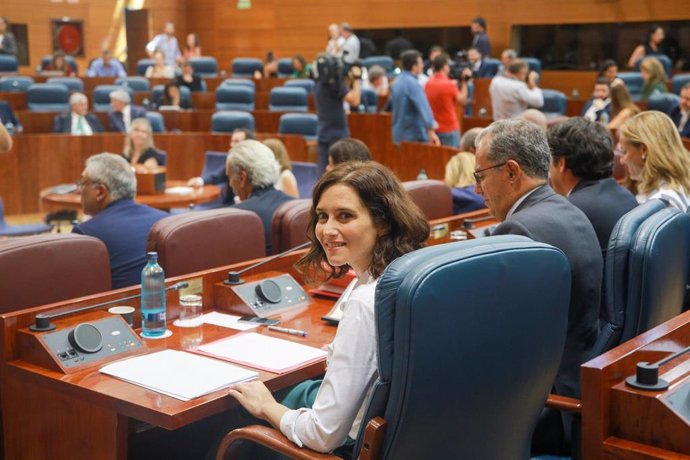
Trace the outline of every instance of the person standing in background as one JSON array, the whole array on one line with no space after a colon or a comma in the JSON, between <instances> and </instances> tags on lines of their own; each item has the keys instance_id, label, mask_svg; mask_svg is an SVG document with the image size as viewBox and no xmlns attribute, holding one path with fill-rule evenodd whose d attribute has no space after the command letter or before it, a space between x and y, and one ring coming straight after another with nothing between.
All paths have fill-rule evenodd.
<instances>
[{"instance_id":1,"label":"person standing in background","mask_svg":"<svg viewBox=\"0 0 690 460\"><path fill-rule=\"evenodd\" d=\"M473 35L472 47L477 49L482 55L487 58L491 56L491 47L487 32L487 25L485 19L479 16L472 19L471 28Z\"/></svg>"},{"instance_id":2,"label":"person standing in background","mask_svg":"<svg viewBox=\"0 0 690 460\"><path fill-rule=\"evenodd\" d=\"M155 36L146 46L146 50L150 57L153 57L155 51L160 50L164 53L165 59L165 64L174 68L181 55L178 42L175 36L175 25L171 22L166 22L164 26L164 32Z\"/></svg>"},{"instance_id":3,"label":"person standing in background","mask_svg":"<svg viewBox=\"0 0 690 460\"><path fill-rule=\"evenodd\" d=\"M344 63L350 65L355 63L359 59L360 53L360 40L354 33L352 26L349 23L345 22L340 25L341 35L343 37L342 52L342 58Z\"/></svg>"},{"instance_id":4,"label":"person standing in background","mask_svg":"<svg viewBox=\"0 0 690 460\"><path fill-rule=\"evenodd\" d=\"M17 55L17 49L15 37L9 29L9 23L5 17L0 17L0 54L9 55Z\"/></svg>"}]
</instances>

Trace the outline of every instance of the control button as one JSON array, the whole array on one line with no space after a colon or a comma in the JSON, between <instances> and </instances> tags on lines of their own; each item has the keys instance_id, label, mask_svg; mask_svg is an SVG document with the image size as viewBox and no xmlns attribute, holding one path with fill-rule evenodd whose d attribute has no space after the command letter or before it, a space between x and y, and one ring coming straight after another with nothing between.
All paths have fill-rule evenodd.
<instances>
[{"instance_id":1,"label":"control button","mask_svg":"<svg viewBox=\"0 0 690 460\"><path fill-rule=\"evenodd\" d=\"M58 356L61 360L65 360L69 358L68 354L66 352L62 352L58 354Z\"/></svg>"},{"instance_id":2,"label":"control button","mask_svg":"<svg viewBox=\"0 0 690 460\"><path fill-rule=\"evenodd\" d=\"M67 354L71 357L76 357L78 356L77 352L73 349L69 349L68 351L67 349Z\"/></svg>"}]
</instances>

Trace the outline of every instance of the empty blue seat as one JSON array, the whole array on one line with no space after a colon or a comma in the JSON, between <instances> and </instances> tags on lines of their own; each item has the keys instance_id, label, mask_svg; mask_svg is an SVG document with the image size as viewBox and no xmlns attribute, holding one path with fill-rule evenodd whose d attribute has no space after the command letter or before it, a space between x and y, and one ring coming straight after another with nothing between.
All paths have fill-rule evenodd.
<instances>
[{"instance_id":1,"label":"empty blue seat","mask_svg":"<svg viewBox=\"0 0 690 460\"><path fill-rule=\"evenodd\" d=\"M540 59L532 57L519 57L519 59L524 61L527 62L530 71L536 71L537 73L541 73L542 68L542 64Z\"/></svg>"},{"instance_id":2,"label":"empty blue seat","mask_svg":"<svg viewBox=\"0 0 690 460\"><path fill-rule=\"evenodd\" d=\"M27 90L27 101L29 110L34 111L48 112L53 111L69 111L69 93L67 88L64 84L42 83L31 85Z\"/></svg>"},{"instance_id":3,"label":"empty blue seat","mask_svg":"<svg viewBox=\"0 0 690 460\"><path fill-rule=\"evenodd\" d=\"M314 80L308 79L292 79L285 82L283 86L290 87L299 87L304 88L308 92L312 92L315 84Z\"/></svg>"},{"instance_id":4,"label":"empty blue seat","mask_svg":"<svg viewBox=\"0 0 690 460\"><path fill-rule=\"evenodd\" d=\"M644 80L639 72L620 72L617 77L621 79L624 83L633 100L639 100L644 84Z\"/></svg>"},{"instance_id":5,"label":"empty blue seat","mask_svg":"<svg viewBox=\"0 0 690 460\"><path fill-rule=\"evenodd\" d=\"M7 224L5 220L4 205L2 198L0 196L0 237L21 236L33 235L50 232L54 226L42 223L36 224L12 225Z\"/></svg>"},{"instance_id":6,"label":"empty blue seat","mask_svg":"<svg viewBox=\"0 0 690 460\"><path fill-rule=\"evenodd\" d=\"M250 79L246 78L229 78L224 80L223 80L221 84L222 86L231 85L237 85L246 86L252 88L254 91L256 86L254 81Z\"/></svg>"},{"instance_id":7,"label":"empty blue seat","mask_svg":"<svg viewBox=\"0 0 690 460\"><path fill-rule=\"evenodd\" d=\"M200 57L194 57L189 59L189 63L193 66L194 72L203 77L209 77L214 78L218 76L218 68L216 59L214 57L206 56Z\"/></svg>"},{"instance_id":8,"label":"empty blue seat","mask_svg":"<svg viewBox=\"0 0 690 460\"><path fill-rule=\"evenodd\" d=\"M674 75L671 79L671 92L675 94L679 95L682 88L685 84L690 83L690 73L684 73L682 74L678 74Z\"/></svg>"},{"instance_id":9,"label":"empty blue seat","mask_svg":"<svg viewBox=\"0 0 690 460\"><path fill-rule=\"evenodd\" d=\"M216 110L240 110L253 111L255 107L255 94L253 88L243 85L220 85L216 90Z\"/></svg>"},{"instance_id":10,"label":"empty blue seat","mask_svg":"<svg viewBox=\"0 0 690 460\"><path fill-rule=\"evenodd\" d=\"M378 105L378 95L373 89L369 88L361 88L361 104L364 108L364 111L368 113L376 113Z\"/></svg>"},{"instance_id":11,"label":"empty blue seat","mask_svg":"<svg viewBox=\"0 0 690 460\"><path fill-rule=\"evenodd\" d=\"M246 77L253 78L255 71L263 71L263 64L260 59L252 58L235 58L232 62L232 77Z\"/></svg>"},{"instance_id":12,"label":"empty blue seat","mask_svg":"<svg viewBox=\"0 0 690 460\"><path fill-rule=\"evenodd\" d=\"M662 65L664 69L667 78L671 78L672 72L672 63L671 59L667 56L662 54L649 54L640 59L635 63L634 70L639 71L642 60L648 57L652 57L657 59Z\"/></svg>"},{"instance_id":13,"label":"empty blue seat","mask_svg":"<svg viewBox=\"0 0 690 460\"><path fill-rule=\"evenodd\" d=\"M320 176L318 164L309 162L298 162L292 161L291 164L292 171L297 181L300 198L311 198L314 185Z\"/></svg>"},{"instance_id":14,"label":"empty blue seat","mask_svg":"<svg viewBox=\"0 0 690 460\"><path fill-rule=\"evenodd\" d=\"M152 93L152 101L156 107L160 105L160 99L162 98L165 85L161 84L153 86ZM181 103L187 104L190 106L192 105L191 100L191 90L186 86L179 86Z\"/></svg>"},{"instance_id":15,"label":"empty blue seat","mask_svg":"<svg viewBox=\"0 0 690 460\"><path fill-rule=\"evenodd\" d=\"M292 58L282 58L278 60L278 77L287 77L291 76L294 71L292 64Z\"/></svg>"},{"instance_id":16,"label":"empty blue seat","mask_svg":"<svg viewBox=\"0 0 690 460\"><path fill-rule=\"evenodd\" d=\"M200 176L205 177L213 176L225 171L226 164L227 152L217 151L205 151L205 160L202 172ZM193 208L197 210L215 209L223 206L228 192L228 182L226 181L217 185L221 188L221 192L218 198L213 201L199 204Z\"/></svg>"},{"instance_id":17,"label":"empty blue seat","mask_svg":"<svg viewBox=\"0 0 690 460\"><path fill-rule=\"evenodd\" d=\"M254 132L255 128L254 116L251 113L242 111L217 111L212 116L212 126L211 128L212 132L221 133L231 133L236 129L241 128L245 128Z\"/></svg>"},{"instance_id":18,"label":"empty blue seat","mask_svg":"<svg viewBox=\"0 0 690 460\"><path fill-rule=\"evenodd\" d=\"M115 80L115 84L130 88L135 92L146 92L150 91L150 84L149 80L145 77L139 76L129 76L125 77L120 77Z\"/></svg>"},{"instance_id":19,"label":"empty blue seat","mask_svg":"<svg viewBox=\"0 0 690 460\"><path fill-rule=\"evenodd\" d=\"M80 78L76 77L52 77L47 79L46 83L53 83L62 84L66 86L70 92L84 92L84 86L83 82Z\"/></svg>"},{"instance_id":20,"label":"empty blue seat","mask_svg":"<svg viewBox=\"0 0 690 460\"><path fill-rule=\"evenodd\" d=\"M151 111L147 111L146 116L151 125L153 132L161 133L166 131L164 119L161 113Z\"/></svg>"},{"instance_id":21,"label":"empty blue seat","mask_svg":"<svg viewBox=\"0 0 690 460\"><path fill-rule=\"evenodd\" d=\"M387 73L393 72L394 68L394 61L392 57L388 56L371 56L364 59L362 63L364 67L368 69L375 65L381 66L385 69Z\"/></svg>"},{"instance_id":22,"label":"empty blue seat","mask_svg":"<svg viewBox=\"0 0 690 460\"><path fill-rule=\"evenodd\" d=\"M16 56L10 55L0 55L0 72L17 72L18 68L18 61Z\"/></svg>"},{"instance_id":23,"label":"empty blue seat","mask_svg":"<svg viewBox=\"0 0 690 460\"><path fill-rule=\"evenodd\" d=\"M486 57L483 59L485 68L488 73L487 77L493 77L497 74L501 64L501 60Z\"/></svg>"},{"instance_id":24,"label":"empty blue seat","mask_svg":"<svg viewBox=\"0 0 690 460\"><path fill-rule=\"evenodd\" d=\"M147 59L140 59L137 63L136 70L138 75L143 76L145 76L147 68L155 64L155 63L153 59L145 58Z\"/></svg>"},{"instance_id":25,"label":"empty blue seat","mask_svg":"<svg viewBox=\"0 0 690 460\"><path fill-rule=\"evenodd\" d=\"M110 110L110 94L117 90L122 90L124 86L116 85L99 85L94 88L93 95L93 105L95 111L106 111ZM124 87L125 91L126 89L132 98L132 87Z\"/></svg>"},{"instance_id":26,"label":"empty blue seat","mask_svg":"<svg viewBox=\"0 0 690 460\"><path fill-rule=\"evenodd\" d=\"M75 74L78 74L78 65L76 61L73 56L69 55L64 56L66 64L70 66L73 70ZM50 65L52 61L53 57L52 55L47 55L42 57L41 64L41 68L43 69Z\"/></svg>"},{"instance_id":27,"label":"empty blue seat","mask_svg":"<svg viewBox=\"0 0 690 460\"><path fill-rule=\"evenodd\" d=\"M318 125L318 118L316 114L306 113L287 113L280 116L279 127L278 132L282 134L296 134L304 136L306 140L316 140L316 137Z\"/></svg>"},{"instance_id":28,"label":"empty blue seat","mask_svg":"<svg viewBox=\"0 0 690 460\"><path fill-rule=\"evenodd\" d=\"M307 92L304 88L298 87L276 87L271 90L269 94L269 110L274 111L295 111L306 112L308 109L307 96Z\"/></svg>"},{"instance_id":29,"label":"empty blue seat","mask_svg":"<svg viewBox=\"0 0 690 460\"><path fill-rule=\"evenodd\" d=\"M33 78L26 76L9 76L0 78L0 92L25 92L34 82Z\"/></svg>"},{"instance_id":30,"label":"empty blue seat","mask_svg":"<svg viewBox=\"0 0 690 460\"><path fill-rule=\"evenodd\" d=\"M671 111L680 104L680 98L678 95L671 93L666 93L664 94L655 94L651 95L647 102L647 110L654 110L662 112L670 116Z\"/></svg>"},{"instance_id":31,"label":"empty blue seat","mask_svg":"<svg viewBox=\"0 0 690 460\"><path fill-rule=\"evenodd\" d=\"M565 115L566 111L566 98L565 94L557 90L543 89L542 92L544 100L544 105L539 109L546 115Z\"/></svg>"}]
</instances>

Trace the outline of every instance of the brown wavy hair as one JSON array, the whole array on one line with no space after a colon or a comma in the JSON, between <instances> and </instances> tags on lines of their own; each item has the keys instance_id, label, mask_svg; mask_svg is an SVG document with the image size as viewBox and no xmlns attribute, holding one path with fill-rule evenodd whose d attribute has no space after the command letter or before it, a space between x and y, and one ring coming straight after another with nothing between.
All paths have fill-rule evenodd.
<instances>
[{"instance_id":1,"label":"brown wavy hair","mask_svg":"<svg viewBox=\"0 0 690 460\"><path fill-rule=\"evenodd\" d=\"M376 240L369 272L374 278L378 278L392 261L402 255L423 247L429 235L429 225L422 212L412 200L395 175L387 167L375 162L347 162L341 164L322 176L313 189L313 200L309 216L307 235L312 244L310 250L297 262L296 267L310 280L318 279L320 275L337 278L341 277L349 270L349 266L336 267L330 264L323 248L316 238L315 231L317 220L316 209L324 192L333 185L339 184L348 185L356 191L363 204L368 210L375 226L384 232Z\"/></svg>"}]
</instances>

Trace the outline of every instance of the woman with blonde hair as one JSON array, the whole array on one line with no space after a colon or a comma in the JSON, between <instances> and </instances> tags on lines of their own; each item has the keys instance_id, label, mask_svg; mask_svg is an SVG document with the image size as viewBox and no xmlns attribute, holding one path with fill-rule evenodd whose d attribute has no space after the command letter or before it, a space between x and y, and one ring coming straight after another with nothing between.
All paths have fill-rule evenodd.
<instances>
[{"instance_id":1,"label":"woman with blonde hair","mask_svg":"<svg viewBox=\"0 0 690 460\"><path fill-rule=\"evenodd\" d=\"M475 156L468 152L460 152L451 158L446 165L445 174L445 182L451 188L453 200L453 210L454 214L460 214L485 208L484 198L475 192L475 181L473 175L475 168Z\"/></svg>"},{"instance_id":2,"label":"woman with blonde hair","mask_svg":"<svg viewBox=\"0 0 690 460\"><path fill-rule=\"evenodd\" d=\"M608 129L613 130L617 129L625 122L640 112L640 108L634 104L630 95L623 81L619 79L616 79L612 82L610 91L611 105L611 120L608 125Z\"/></svg>"},{"instance_id":3,"label":"woman with blonde hair","mask_svg":"<svg viewBox=\"0 0 690 460\"><path fill-rule=\"evenodd\" d=\"M154 168L165 164L165 160L162 154L156 148L153 142L153 137L152 128L149 121L145 118L137 118L132 121L126 137L123 155L133 166L142 165L146 168Z\"/></svg>"},{"instance_id":4,"label":"woman with blonde hair","mask_svg":"<svg viewBox=\"0 0 690 460\"><path fill-rule=\"evenodd\" d=\"M275 188L282 191L286 194L299 199L299 192L296 178L295 177L291 170L291 163L287 149L283 142L275 138L270 139L267 139L263 142L273 153L280 166L280 175L276 184L275 183Z\"/></svg>"},{"instance_id":5,"label":"woman with blonde hair","mask_svg":"<svg viewBox=\"0 0 690 460\"><path fill-rule=\"evenodd\" d=\"M656 57L645 57L640 64L640 72L645 83L644 84L640 97L640 101L647 101L653 94L663 94L668 92L666 86L666 75L662 64Z\"/></svg>"},{"instance_id":6,"label":"woman with blonde hair","mask_svg":"<svg viewBox=\"0 0 690 460\"><path fill-rule=\"evenodd\" d=\"M637 115L623 125L621 129L620 142L623 155L621 159L632 180L637 181L637 202L643 203L650 199L661 199L685 213L690 205L690 154L684 147L676 127L667 115L657 111L647 111Z\"/></svg>"}]
</instances>

